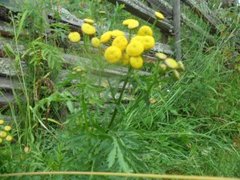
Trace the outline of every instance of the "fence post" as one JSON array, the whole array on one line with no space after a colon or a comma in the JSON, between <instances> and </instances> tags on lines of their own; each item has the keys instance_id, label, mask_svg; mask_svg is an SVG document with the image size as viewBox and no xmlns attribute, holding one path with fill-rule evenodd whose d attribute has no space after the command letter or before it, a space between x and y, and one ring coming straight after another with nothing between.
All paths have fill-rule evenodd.
<instances>
[{"instance_id":1,"label":"fence post","mask_svg":"<svg viewBox=\"0 0 240 180\"><path fill-rule=\"evenodd\" d=\"M181 52L181 15L180 0L174 0L172 1L173 3L173 17L174 29L175 45L175 52L176 58L177 60L181 60L182 55Z\"/></svg>"}]
</instances>

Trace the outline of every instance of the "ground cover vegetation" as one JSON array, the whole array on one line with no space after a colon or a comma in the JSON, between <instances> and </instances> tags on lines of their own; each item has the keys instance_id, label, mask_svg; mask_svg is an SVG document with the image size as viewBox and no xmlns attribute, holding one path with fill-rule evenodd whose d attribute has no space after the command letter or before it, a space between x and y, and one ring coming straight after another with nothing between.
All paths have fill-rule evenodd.
<instances>
[{"instance_id":1,"label":"ground cover vegetation","mask_svg":"<svg viewBox=\"0 0 240 180\"><path fill-rule=\"evenodd\" d=\"M217 13L229 26L222 26L221 34L216 34L214 45L207 42L201 34L191 32L188 27L183 27L182 32L183 58L184 65L161 53L157 54L158 62L153 64L145 62L143 52L150 50L161 37L158 29L124 11L121 5L115 6L103 0L67 0L63 1L45 1L37 2L27 1L22 6L22 12L12 22L14 29L14 41L16 45L24 44L25 50L14 49L9 43L5 47L6 54L10 57L15 59L22 91L15 90L15 104L10 104L9 112L3 112L11 117L11 121L5 120L1 112L0 129L0 173L36 171L89 171L134 172L168 174L203 175L240 177L240 124L239 83L240 57L236 48L239 41L236 35L240 28L237 6L226 10L222 9ZM49 25L43 15L55 7L59 9L61 5L79 18L85 21L81 34L71 30L66 24L55 22ZM109 75L104 77L101 70L105 68L111 69L115 67L129 67L124 76L117 77ZM208 26L187 9L183 11L204 28L208 31ZM63 54L72 54L81 57L76 63L65 62ZM151 76L140 76L140 70L147 70L151 72ZM218 3L212 1L212 8L217 9ZM56 10L55 18L59 16ZM53 176L61 179L63 176ZM94 75L96 69L98 73Z\"/></svg>"}]
</instances>

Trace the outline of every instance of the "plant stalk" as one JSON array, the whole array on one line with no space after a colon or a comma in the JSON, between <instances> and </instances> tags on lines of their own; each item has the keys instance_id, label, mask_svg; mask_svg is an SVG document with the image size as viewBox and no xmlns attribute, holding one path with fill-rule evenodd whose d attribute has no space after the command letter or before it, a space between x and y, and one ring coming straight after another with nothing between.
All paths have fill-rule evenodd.
<instances>
[{"instance_id":1,"label":"plant stalk","mask_svg":"<svg viewBox=\"0 0 240 180\"><path fill-rule=\"evenodd\" d=\"M126 86L128 82L129 76L131 69L131 67L129 67L127 75L122 88L120 94L120 95L117 102L116 103L114 111L109 124L108 127L108 129L111 127L116 117L118 110L118 106L120 105L123 95L124 91L126 88Z\"/></svg>"}]
</instances>

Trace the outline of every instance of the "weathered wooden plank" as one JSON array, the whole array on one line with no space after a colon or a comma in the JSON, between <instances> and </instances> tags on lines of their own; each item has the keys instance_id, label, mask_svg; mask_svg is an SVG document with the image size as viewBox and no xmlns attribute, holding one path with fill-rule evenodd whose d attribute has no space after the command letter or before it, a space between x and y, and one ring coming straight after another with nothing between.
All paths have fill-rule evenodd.
<instances>
[{"instance_id":1,"label":"weathered wooden plank","mask_svg":"<svg viewBox=\"0 0 240 180\"><path fill-rule=\"evenodd\" d=\"M0 19L1 21L10 22L11 20L9 16L9 14L10 10L2 5L0 5Z\"/></svg>"},{"instance_id":2,"label":"weathered wooden plank","mask_svg":"<svg viewBox=\"0 0 240 180\"><path fill-rule=\"evenodd\" d=\"M20 44L16 46L17 45L15 45L13 40L9 38L6 38L0 37L0 57L2 57L6 56L5 51L4 53L4 49L6 45L10 45L10 46L14 51L16 50L20 51L20 52L25 50L24 46Z\"/></svg>"},{"instance_id":3,"label":"weathered wooden plank","mask_svg":"<svg viewBox=\"0 0 240 180\"><path fill-rule=\"evenodd\" d=\"M180 0L175 0L173 4L173 12L174 28L175 45L175 55L177 60L181 60L182 55L181 52L181 15Z\"/></svg>"},{"instance_id":4,"label":"weathered wooden plank","mask_svg":"<svg viewBox=\"0 0 240 180\"><path fill-rule=\"evenodd\" d=\"M215 43L215 38L195 23L190 20L185 14L181 13L181 20L186 26L202 35L210 42L213 43ZM167 11L172 13L173 11L173 7L170 3L165 0L155 0L151 1L152 5L153 3L155 7L159 7L161 12L164 8L164 6L166 10L167 8ZM159 4L162 4L162 6L159 6Z\"/></svg>"},{"instance_id":5,"label":"weathered wooden plank","mask_svg":"<svg viewBox=\"0 0 240 180\"><path fill-rule=\"evenodd\" d=\"M121 89L122 88L124 83L120 80L124 80L123 79L122 77L108 76L99 76L96 74L91 73L86 77L89 79L88 83L93 86L105 88L109 87L111 83L111 86L117 89ZM65 80L68 75L73 73L77 73L78 72L67 70L62 70L59 74L57 81L61 81L61 82ZM72 80L72 84L80 83L81 82L80 79L75 79L77 80ZM129 82L125 88L129 90L133 88L133 87Z\"/></svg>"},{"instance_id":6,"label":"weathered wooden plank","mask_svg":"<svg viewBox=\"0 0 240 180\"><path fill-rule=\"evenodd\" d=\"M111 76L111 75L116 76L123 76L127 74L128 68L124 67L110 67L112 68L99 69L93 68L89 68L89 69L93 74ZM8 76L17 76L17 72L14 67L14 60L9 58L0 58L0 74ZM68 54L63 54L63 59L65 64L70 64L75 66L79 65L83 65L90 64L91 60L90 59L77 56ZM151 73L143 71L137 71L138 74L142 76L147 76L151 75ZM23 68L25 66L24 62L21 63L24 63L22 64Z\"/></svg>"},{"instance_id":7,"label":"weathered wooden plank","mask_svg":"<svg viewBox=\"0 0 240 180\"><path fill-rule=\"evenodd\" d=\"M8 23L0 21L0 35L6 37L13 37L14 35L13 27L8 24Z\"/></svg>"},{"instance_id":8,"label":"weathered wooden plank","mask_svg":"<svg viewBox=\"0 0 240 180\"><path fill-rule=\"evenodd\" d=\"M9 90L14 89L19 89L20 87L20 85L17 80L13 79L12 79L5 77L0 76L0 89L11 89Z\"/></svg>"},{"instance_id":9,"label":"weathered wooden plank","mask_svg":"<svg viewBox=\"0 0 240 180\"><path fill-rule=\"evenodd\" d=\"M14 97L13 94L12 94L8 92L1 92L0 90L0 105L5 105L10 103L14 101Z\"/></svg>"},{"instance_id":10,"label":"weathered wooden plank","mask_svg":"<svg viewBox=\"0 0 240 180\"><path fill-rule=\"evenodd\" d=\"M79 27L81 27L84 22L83 20L78 18L74 15L70 13L67 9L60 7L56 7L55 6L54 11L58 11L59 14L62 22L66 23ZM54 19L54 15L53 14L49 14L48 17L52 19Z\"/></svg>"},{"instance_id":11,"label":"weathered wooden plank","mask_svg":"<svg viewBox=\"0 0 240 180\"><path fill-rule=\"evenodd\" d=\"M120 76L125 76L127 74L128 70L128 68L124 67L116 67L106 68L102 70L103 69L98 69L89 67L89 69L93 74L105 76L113 76L111 75ZM92 61L90 59L77 56L68 54L63 54L64 63L75 65L81 65L88 64ZM143 71L137 71L137 73L141 76L147 76L151 75L151 73Z\"/></svg>"},{"instance_id":12,"label":"weathered wooden plank","mask_svg":"<svg viewBox=\"0 0 240 180\"><path fill-rule=\"evenodd\" d=\"M17 75L17 71L15 70L14 61L13 59L7 58L0 58L0 75L9 76L15 76Z\"/></svg>"},{"instance_id":13,"label":"weathered wooden plank","mask_svg":"<svg viewBox=\"0 0 240 180\"><path fill-rule=\"evenodd\" d=\"M216 39L206 31L199 26L195 23L193 22L184 15L182 17L184 20L184 24L189 27L193 30L197 32L202 35L202 36L206 38L207 41L213 44L217 43L216 42Z\"/></svg>"},{"instance_id":14,"label":"weathered wooden plank","mask_svg":"<svg viewBox=\"0 0 240 180\"><path fill-rule=\"evenodd\" d=\"M173 55L174 54L171 47L168 45L163 43L157 42L156 43L154 47L149 53L149 54L153 54L150 52L162 52L169 55Z\"/></svg>"},{"instance_id":15,"label":"weathered wooden plank","mask_svg":"<svg viewBox=\"0 0 240 180\"><path fill-rule=\"evenodd\" d=\"M54 11L58 11L60 16L60 20L61 22L69 24L71 27L76 28L81 27L83 20L79 19L75 16L70 13L69 11L64 8L61 7L57 8L56 7L52 10ZM10 12L14 15L18 15L16 14L20 13L15 10L13 10L6 6L0 4L0 20L5 22L9 22L11 21L10 16ZM51 14L48 14L48 18L52 20L56 21L56 18L55 18L53 13L49 13Z\"/></svg>"},{"instance_id":16,"label":"weathered wooden plank","mask_svg":"<svg viewBox=\"0 0 240 180\"><path fill-rule=\"evenodd\" d=\"M201 17L207 22L210 24L213 30L217 30L218 29L217 26L222 23L220 19L215 15L213 13L208 6L206 1L200 0L183 0L184 4L185 3L189 6Z\"/></svg>"},{"instance_id":17,"label":"weathered wooden plank","mask_svg":"<svg viewBox=\"0 0 240 180\"><path fill-rule=\"evenodd\" d=\"M123 4L125 5L125 9L130 12L134 15L145 20L150 23L156 23L155 25L165 32L171 34L173 33L173 26L170 21L169 21L166 19L162 21L156 19L155 14L154 16L155 11L152 9L148 7L139 1L137 0L107 0L110 2L114 4L119 3L119 4Z\"/></svg>"},{"instance_id":18,"label":"weathered wooden plank","mask_svg":"<svg viewBox=\"0 0 240 180\"><path fill-rule=\"evenodd\" d=\"M5 116L7 115L0 114L0 119L1 119L8 122L12 119L10 116Z\"/></svg>"},{"instance_id":19,"label":"weathered wooden plank","mask_svg":"<svg viewBox=\"0 0 240 180\"><path fill-rule=\"evenodd\" d=\"M173 15L170 4L167 2L163 0L146 0L150 5L152 8L158 11L161 11L165 16L166 17L169 19L173 19Z\"/></svg>"}]
</instances>

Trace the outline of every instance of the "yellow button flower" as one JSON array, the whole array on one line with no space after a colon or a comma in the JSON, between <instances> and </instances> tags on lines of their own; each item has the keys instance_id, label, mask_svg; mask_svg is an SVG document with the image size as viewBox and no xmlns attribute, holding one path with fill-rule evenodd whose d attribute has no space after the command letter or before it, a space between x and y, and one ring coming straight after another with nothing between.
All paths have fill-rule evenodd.
<instances>
[{"instance_id":1,"label":"yellow button flower","mask_svg":"<svg viewBox=\"0 0 240 180\"><path fill-rule=\"evenodd\" d=\"M130 58L128 54L126 52L124 53L123 54L121 60L122 64L124 65L128 65L129 63Z\"/></svg>"},{"instance_id":2,"label":"yellow button flower","mask_svg":"<svg viewBox=\"0 0 240 180\"><path fill-rule=\"evenodd\" d=\"M147 36L145 35L152 36L153 36L153 32L151 28L151 27L145 25L143 26L138 30L137 35L142 36Z\"/></svg>"},{"instance_id":3,"label":"yellow button flower","mask_svg":"<svg viewBox=\"0 0 240 180\"><path fill-rule=\"evenodd\" d=\"M4 124L4 120L0 120L0 125Z\"/></svg>"},{"instance_id":4,"label":"yellow button flower","mask_svg":"<svg viewBox=\"0 0 240 180\"><path fill-rule=\"evenodd\" d=\"M105 32L105 33L101 35L100 40L101 43L105 43L109 41L110 40L112 36L112 32L110 31L109 31Z\"/></svg>"},{"instance_id":5,"label":"yellow button flower","mask_svg":"<svg viewBox=\"0 0 240 180\"><path fill-rule=\"evenodd\" d=\"M131 57L130 60L130 65L133 67L131 68L138 69L142 68L143 64L143 60L141 56L137 56L139 57Z\"/></svg>"},{"instance_id":6,"label":"yellow button flower","mask_svg":"<svg viewBox=\"0 0 240 180\"><path fill-rule=\"evenodd\" d=\"M87 23L83 23L81 28L82 32L88 35L92 35L96 33L96 28L93 26Z\"/></svg>"},{"instance_id":7,"label":"yellow button flower","mask_svg":"<svg viewBox=\"0 0 240 180\"><path fill-rule=\"evenodd\" d=\"M6 138L6 141L11 142L13 139L14 138L10 135L9 134Z\"/></svg>"},{"instance_id":8,"label":"yellow button flower","mask_svg":"<svg viewBox=\"0 0 240 180\"><path fill-rule=\"evenodd\" d=\"M139 22L137 20L133 19L126 19L128 20L124 20L122 24L128 26L129 29L133 29L138 27L139 26Z\"/></svg>"},{"instance_id":9,"label":"yellow button flower","mask_svg":"<svg viewBox=\"0 0 240 180\"><path fill-rule=\"evenodd\" d=\"M124 36L119 36L117 37L113 40L112 45L117 47L121 49L122 50L126 49L127 45L128 45L128 41L126 37Z\"/></svg>"},{"instance_id":10,"label":"yellow button flower","mask_svg":"<svg viewBox=\"0 0 240 180\"><path fill-rule=\"evenodd\" d=\"M183 63L181 62L183 61L178 61L179 69L183 70L184 72L185 68L185 67Z\"/></svg>"},{"instance_id":11,"label":"yellow button flower","mask_svg":"<svg viewBox=\"0 0 240 180\"><path fill-rule=\"evenodd\" d=\"M11 126L5 126L4 129L6 131L10 131L12 129Z\"/></svg>"},{"instance_id":12,"label":"yellow button flower","mask_svg":"<svg viewBox=\"0 0 240 180\"><path fill-rule=\"evenodd\" d=\"M140 56L143 52L144 51L144 47L142 43L138 41L133 41L129 43L126 49L126 53L130 56Z\"/></svg>"},{"instance_id":13,"label":"yellow button flower","mask_svg":"<svg viewBox=\"0 0 240 180\"><path fill-rule=\"evenodd\" d=\"M94 20L90 19L91 18L86 18L85 17L84 22L92 25L93 23L94 25Z\"/></svg>"},{"instance_id":14,"label":"yellow button flower","mask_svg":"<svg viewBox=\"0 0 240 180\"><path fill-rule=\"evenodd\" d=\"M79 33L77 32L70 32L68 36L68 38L70 41L75 43L80 41L81 37Z\"/></svg>"},{"instance_id":15,"label":"yellow button flower","mask_svg":"<svg viewBox=\"0 0 240 180\"><path fill-rule=\"evenodd\" d=\"M155 45L155 39L151 36L143 36L143 41L142 42L144 46L144 49L147 50L148 50L154 47Z\"/></svg>"},{"instance_id":16,"label":"yellow button flower","mask_svg":"<svg viewBox=\"0 0 240 180\"><path fill-rule=\"evenodd\" d=\"M94 37L91 39L91 43L93 47L98 48L101 44L100 39L96 37Z\"/></svg>"},{"instance_id":17,"label":"yellow button flower","mask_svg":"<svg viewBox=\"0 0 240 180\"><path fill-rule=\"evenodd\" d=\"M112 46L108 47L105 51L104 56L105 58L108 62L114 64L112 63L117 63L121 58L122 57L122 53L120 49L118 47L114 46Z\"/></svg>"},{"instance_id":18,"label":"yellow button flower","mask_svg":"<svg viewBox=\"0 0 240 180\"><path fill-rule=\"evenodd\" d=\"M0 136L1 138L5 138L7 136L7 132L3 131L0 131Z\"/></svg>"},{"instance_id":19,"label":"yellow button flower","mask_svg":"<svg viewBox=\"0 0 240 180\"><path fill-rule=\"evenodd\" d=\"M162 63L160 64L159 65L159 66L162 71L166 71L167 69L167 65Z\"/></svg>"},{"instance_id":20,"label":"yellow button flower","mask_svg":"<svg viewBox=\"0 0 240 180\"><path fill-rule=\"evenodd\" d=\"M178 80L180 79L180 74L177 70L173 70L174 77Z\"/></svg>"},{"instance_id":21,"label":"yellow button flower","mask_svg":"<svg viewBox=\"0 0 240 180\"><path fill-rule=\"evenodd\" d=\"M175 60L171 58L166 58L168 59L164 59L166 60L164 61L167 66L172 69L177 69L179 66L176 60Z\"/></svg>"},{"instance_id":22,"label":"yellow button flower","mask_svg":"<svg viewBox=\"0 0 240 180\"><path fill-rule=\"evenodd\" d=\"M141 42L139 43L143 43L143 36L135 35L137 36L134 36L131 40L131 42L136 41Z\"/></svg>"},{"instance_id":23,"label":"yellow button flower","mask_svg":"<svg viewBox=\"0 0 240 180\"><path fill-rule=\"evenodd\" d=\"M115 30L111 31L112 38L113 36L114 38L120 36L125 36L125 33L123 31L119 30Z\"/></svg>"},{"instance_id":24,"label":"yellow button flower","mask_svg":"<svg viewBox=\"0 0 240 180\"><path fill-rule=\"evenodd\" d=\"M127 19L123 21L122 24L126 26L127 25L134 19Z\"/></svg>"},{"instance_id":25,"label":"yellow button flower","mask_svg":"<svg viewBox=\"0 0 240 180\"><path fill-rule=\"evenodd\" d=\"M155 12L155 15L158 19L163 20L165 19L164 15L160 12Z\"/></svg>"},{"instance_id":26,"label":"yellow button flower","mask_svg":"<svg viewBox=\"0 0 240 180\"><path fill-rule=\"evenodd\" d=\"M167 55L163 53L156 53L155 56L160 59L163 60L165 60L167 57Z\"/></svg>"}]
</instances>

